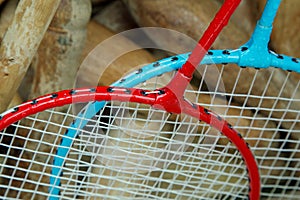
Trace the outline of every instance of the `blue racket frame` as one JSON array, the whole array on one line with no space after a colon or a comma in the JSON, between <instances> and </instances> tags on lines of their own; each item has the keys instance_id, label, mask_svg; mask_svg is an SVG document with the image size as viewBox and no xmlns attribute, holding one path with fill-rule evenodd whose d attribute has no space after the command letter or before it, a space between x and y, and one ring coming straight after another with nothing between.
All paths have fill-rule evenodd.
<instances>
[{"instance_id":1,"label":"blue racket frame","mask_svg":"<svg viewBox=\"0 0 300 200\"><path fill-rule=\"evenodd\" d=\"M272 25L281 1L282 0L268 0L261 17L257 24L253 33L249 41L238 49L212 50L209 51L200 64L220 64L229 63L236 64L239 66L251 67L257 69L272 67L280 68L287 71L292 71L300 73L300 59L285 55L281 55L269 50L268 45L272 29ZM63 170L64 162L68 154L74 140L78 136L79 132L78 130L86 126L88 120L83 119L90 119L93 117L105 106L106 102L102 101L103 102L93 102L88 104L86 110L83 112L78 114L78 116L71 125L62 138L61 143L58 147L53 162L52 174L50 178L49 197L50 200L58 200L60 197L60 191L61 177ZM166 58L161 60L147 65L112 84L112 86L128 87L132 87L152 78L168 72L178 70L186 61L190 53L186 53Z\"/></svg>"}]
</instances>

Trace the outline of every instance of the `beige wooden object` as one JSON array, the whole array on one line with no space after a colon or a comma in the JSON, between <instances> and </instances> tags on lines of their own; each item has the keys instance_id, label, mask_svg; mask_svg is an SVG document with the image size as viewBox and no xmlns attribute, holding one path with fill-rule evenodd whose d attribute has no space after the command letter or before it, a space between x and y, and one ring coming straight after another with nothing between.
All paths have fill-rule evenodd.
<instances>
[{"instance_id":1,"label":"beige wooden object","mask_svg":"<svg viewBox=\"0 0 300 200\"><path fill-rule=\"evenodd\" d=\"M124 0L136 22L141 26L148 26L161 27L175 30L186 34L193 39L197 41L201 36L212 19L220 6L219 2L214 0L212 1L202 1L192 0L188 1L182 0L175 1L169 0L162 1L158 0L148 1L128 0ZM216 41L213 45L213 48L235 48L242 44L249 37L250 33L248 33L244 30L240 29L236 24L230 21L227 27L222 32ZM190 44L181 37L176 36L168 35L165 36L165 41L159 41L171 45L182 46L183 52L190 48ZM155 35L149 35L149 37L155 37Z\"/></svg>"},{"instance_id":2,"label":"beige wooden object","mask_svg":"<svg viewBox=\"0 0 300 200\"><path fill-rule=\"evenodd\" d=\"M77 78L77 86L86 86L97 85L97 83L100 85L109 85L116 81L126 74L135 70L138 66L149 63L154 62L155 59L147 51L142 49L128 39L124 37L117 37L113 38L112 43L100 43L107 39L108 39L114 36L114 33L109 30L100 24L93 20L88 23L88 31L87 42L85 47L83 51L83 61L78 73ZM105 45L100 49L104 51L100 52L95 48L99 45ZM132 52L131 49L138 49ZM131 52L126 52L129 50Z\"/></svg>"},{"instance_id":3,"label":"beige wooden object","mask_svg":"<svg viewBox=\"0 0 300 200\"><path fill-rule=\"evenodd\" d=\"M13 98L8 107L9 108L13 108L13 107L21 104L22 102L23 104L23 101L19 94L17 92L16 94Z\"/></svg>"},{"instance_id":4,"label":"beige wooden object","mask_svg":"<svg viewBox=\"0 0 300 200\"><path fill-rule=\"evenodd\" d=\"M29 98L34 98L49 93L65 89L73 88L77 71L80 65L82 52L85 44L87 32L87 24L90 18L91 12L91 4L89 0L62 0L62 1L51 23L48 28L35 56L35 60L32 64L33 70L33 82Z\"/></svg>"},{"instance_id":5,"label":"beige wooden object","mask_svg":"<svg viewBox=\"0 0 300 200\"><path fill-rule=\"evenodd\" d=\"M91 8L90 0L62 0L48 29L40 45L36 55L35 61L32 65L34 70L34 77L33 86L31 94L31 98L50 92L73 87L77 70L80 63L80 58L85 41L86 31L86 25L90 18ZM23 139L15 138L14 145L22 147L26 149L21 156L23 160L17 163L14 159L7 159L6 164L16 166L24 169L24 171L16 170L16 177L22 178L26 178L33 181L32 183L26 183L25 188L34 190L34 188L40 192L48 193L48 187L41 184L37 186L34 182L40 181L43 183L49 183L49 178L46 174L50 174L51 167L39 163L51 164L53 160L49 160L49 154L53 154L53 149L55 144L59 142L60 135L61 133L59 127L52 124L60 124L64 122L69 125L71 121L64 121L62 115L52 114L50 118L48 113L44 112L39 114L39 119L47 120L51 119L52 123L46 124L40 121L35 122L34 127L40 130L46 129L51 133L56 133L56 135L38 132L31 133L26 130L20 129L17 134L25 138L30 138L28 142ZM8 192L10 197L16 197L19 195L23 199L46 199L46 197L40 194L33 194L23 191L19 194L16 190L12 189ZM11 184L16 187L20 187L22 181L13 180ZM22 123L29 126L31 122L25 119ZM36 170L37 173L29 172L24 173L26 169L31 170ZM11 151L12 156L18 156L17 152ZM3 173L8 174L11 172L6 168ZM32 163L29 165L26 159L32 159ZM59 110L64 110L66 107L60 107ZM54 145L47 145L45 143L49 142ZM42 143L37 146L37 141ZM34 152L40 155L33 155Z\"/></svg>"},{"instance_id":6,"label":"beige wooden object","mask_svg":"<svg viewBox=\"0 0 300 200\"><path fill-rule=\"evenodd\" d=\"M135 28L137 28L137 25L131 16L126 6L121 0L118 0L111 3L105 7L94 16L93 19L111 30L117 33L120 32Z\"/></svg>"},{"instance_id":7,"label":"beige wooden object","mask_svg":"<svg viewBox=\"0 0 300 200\"><path fill-rule=\"evenodd\" d=\"M0 61L0 112L4 111L13 97L20 84L37 49L45 33L61 0L38 1L24 0L18 4L14 18L3 39L0 48L0 52L1 56Z\"/></svg>"},{"instance_id":8,"label":"beige wooden object","mask_svg":"<svg viewBox=\"0 0 300 200\"><path fill-rule=\"evenodd\" d=\"M7 30L8 26L10 25L15 13L16 8L18 3L18 0L11 0L7 2L2 9L1 13L0 14L0 35L1 41L4 35Z\"/></svg>"},{"instance_id":9,"label":"beige wooden object","mask_svg":"<svg viewBox=\"0 0 300 200\"><path fill-rule=\"evenodd\" d=\"M258 13L257 2L252 0L242 0L230 19L239 29L244 30L248 33L252 33L256 24L256 20L258 17L260 13ZM220 3L222 3L225 1L221 0L216 0Z\"/></svg>"}]
</instances>

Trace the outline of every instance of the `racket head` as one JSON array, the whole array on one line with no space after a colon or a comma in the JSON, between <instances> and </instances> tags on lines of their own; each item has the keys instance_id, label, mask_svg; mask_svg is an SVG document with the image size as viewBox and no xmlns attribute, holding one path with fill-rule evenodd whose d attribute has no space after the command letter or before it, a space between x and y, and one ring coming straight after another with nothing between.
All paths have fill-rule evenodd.
<instances>
[{"instance_id":1,"label":"racket head","mask_svg":"<svg viewBox=\"0 0 300 200\"><path fill-rule=\"evenodd\" d=\"M59 194L67 199L78 198L113 198L143 199L159 197L170 198L197 198L201 196L209 198L237 197L248 196L249 192L248 171L253 174L252 179L251 191L256 191L253 182L259 181L258 170L246 161L254 158L245 141L223 120L219 116L208 110L187 102L186 114L176 115L168 113L164 111L151 108L158 94L147 90L105 87L61 91L25 103L4 113L1 119L1 129L17 120L12 126L1 131L1 140L7 151L2 156L5 161L2 167L3 197L24 198L57 198L61 196L50 195L48 190L59 189ZM113 100L93 118L84 118L85 109L78 116L72 112L72 106L76 103L88 102L96 100ZM67 148L63 144L71 140L72 144L68 147L67 152L59 177L53 177L51 170L57 168L56 162L61 162L61 155L57 152L59 148ZM76 129L76 135L72 139L65 131L74 129L68 125L75 119L88 120L87 125L80 129ZM227 135L238 148L226 141L226 148L218 143L219 139L227 140ZM59 186L48 184L52 178L60 181ZM243 158L247 153L239 154L241 150L249 153L250 157ZM232 132L221 136L218 131ZM129 104L128 100L136 102ZM211 124L214 128L208 125L205 121Z\"/></svg>"}]
</instances>

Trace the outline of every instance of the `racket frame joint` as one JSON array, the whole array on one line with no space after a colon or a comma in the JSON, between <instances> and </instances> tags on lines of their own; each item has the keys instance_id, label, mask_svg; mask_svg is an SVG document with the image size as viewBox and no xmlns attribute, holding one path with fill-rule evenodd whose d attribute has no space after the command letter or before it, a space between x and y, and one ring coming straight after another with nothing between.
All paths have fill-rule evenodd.
<instances>
[{"instance_id":1,"label":"racket frame joint","mask_svg":"<svg viewBox=\"0 0 300 200\"><path fill-rule=\"evenodd\" d=\"M270 36L272 31L272 26L264 26L262 25L258 22L252 36L248 42L240 47L241 51L240 52L240 58L238 64L240 66L244 66L256 68L267 68L271 66L272 57L269 51L268 44L270 40Z\"/></svg>"},{"instance_id":2,"label":"racket frame joint","mask_svg":"<svg viewBox=\"0 0 300 200\"><path fill-rule=\"evenodd\" d=\"M178 96L176 92L175 92L171 89L167 87L163 87L165 88L162 88L155 90L157 96L156 97L155 103L151 106L156 109L161 109L173 114L180 114L182 111L180 104L182 103L179 103L183 100L183 96L181 95Z\"/></svg>"}]
</instances>

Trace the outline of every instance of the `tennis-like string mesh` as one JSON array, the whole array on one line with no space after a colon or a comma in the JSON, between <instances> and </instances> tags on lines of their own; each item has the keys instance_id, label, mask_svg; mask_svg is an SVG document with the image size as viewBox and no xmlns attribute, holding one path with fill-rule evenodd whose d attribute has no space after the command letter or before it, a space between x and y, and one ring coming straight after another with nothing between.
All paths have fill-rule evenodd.
<instances>
[{"instance_id":1,"label":"tennis-like string mesh","mask_svg":"<svg viewBox=\"0 0 300 200\"><path fill-rule=\"evenodd\" d=\"M227 138L214 129L200 121L184 114L177 115L154 109L146 105L124 102L110 102L83 128L78 130L79 136L75 138L64 164L60 188L62 199L247 199L249 187L248 176L245 165L234 145L228 142ZM187 100L201 105L214 111L227 120L245 138L256 157L260 169L262 186L262 199L299 199L300 171L300 139L299 119L300 107L299 80L295 79L296 74L275 69L264 69L260 70L236 68L228 65L219 66L219 75L216 75L210 66L201 66L185 94ZM0 132L1 151L0 158L0 199L48 199L49 182L54 156L64 134L76 116L79 105L72 105L49 110L26 118ZM172 74L164 74L137 86L149 89L159 88L171 79ZM227 70L232 70L229 78Z\"/></svg>"}]
</instances>

